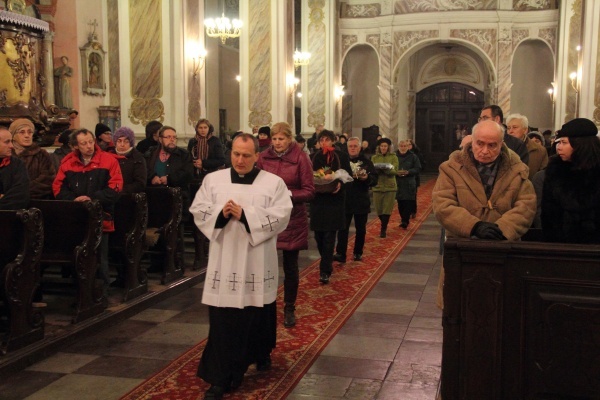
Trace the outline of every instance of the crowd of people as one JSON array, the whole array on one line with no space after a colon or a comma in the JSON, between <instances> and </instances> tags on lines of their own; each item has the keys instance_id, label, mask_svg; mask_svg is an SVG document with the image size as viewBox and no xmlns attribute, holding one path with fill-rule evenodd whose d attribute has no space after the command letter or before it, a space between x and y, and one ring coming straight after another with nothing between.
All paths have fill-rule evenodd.
<instances>
[{"instance_id":1,"label":"crowd of people","mask_svg":"<svg viewBox=\"0 0 600 400\"><path fill-rule=\"evenodd\" d=\"M396 145L388 138L379 136L374 150L369 141L332 132L320 124L308 140L294 134L286 121L254 129L252 133L237 132L225 144L216 136L211 122L202 117L195 126L195 135L185 148L179 147L176 129L153 120L146 125L145 139L136 144L134 132L126 126L113 131L100 122L93 133L86 129L66 130L56 139L60 145L51 155L34 142L35 126L29 119L16 119L8 128L0 126L0 210L27 208L30 199L51 199L81 201L99 200L105 212L98 273L106 297L112 286L123 287L124 271L118 268L116 280L111 281L108 262L108 237L114 229L114 207L121 193L139 193L149 186L174 186L182 189L184 221L192 217L195 225L210 241L206 281L202 301L209 306L210 333L197 375L212 385L205 396L216 400L242 384L244 374L251 363L261 372L271 368L270 354L276 343L276 294L278 278L278 249L282 255L284 279L284 327L291 328L297 324L296 311L299 289L299 252L308 248L309 229L313 231L319 254L320 284L327 285L331 281L334 263L347 263L349 230L353 220L356 232L351 260L361 263L366 245L366 223L373 208L380 222L380 239L386 239L391 214L397 203L401 229L407 229L417 212L417 192L426 158L412 139L402 139ZM575 118L554 134L530 129L527 117L518 113L506 117L506 126L501 108L493 105L483 108L471 134L461 131L461 146L441 165L433 193L433 211L447 235L484 240L519 240L531 227L540 228L546 241L573 243L600 243L600 141L596 125L586 118ZM441 298L444 277L442 270L439 289ZM195 194L189 187L199 188Z\"/></svg>"}]
</instances>

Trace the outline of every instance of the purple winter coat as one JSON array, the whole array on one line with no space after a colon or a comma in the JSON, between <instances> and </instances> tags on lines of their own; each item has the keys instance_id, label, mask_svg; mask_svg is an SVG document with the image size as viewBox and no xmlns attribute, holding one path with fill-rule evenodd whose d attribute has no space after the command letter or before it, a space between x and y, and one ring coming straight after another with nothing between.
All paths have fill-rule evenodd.
<instances>
[{"instance_id":1,"label":"purple winter coat","mask_svg":"<svg viewBox=\"0 0 600 400\"><path fill-rule=\"evenodd\" d=\"M289 151L281 157L277 156L271 147L260 153L257 167L268 172L275 174L283 179L292 194L293 207L290 220L286 230L278 235L277 242L277 249L284 250L303 250L308 248L308 217L305 203L313 199L315 193L314 189L312 163L308 157L295 142L291 142Z\"/></svg>"}]
</instances>

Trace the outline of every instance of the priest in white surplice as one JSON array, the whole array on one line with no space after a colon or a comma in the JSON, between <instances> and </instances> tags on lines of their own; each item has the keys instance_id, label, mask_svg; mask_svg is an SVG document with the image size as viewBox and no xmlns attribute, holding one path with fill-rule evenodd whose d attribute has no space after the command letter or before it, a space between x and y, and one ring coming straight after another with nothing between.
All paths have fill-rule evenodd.
<instances>
[{"instance_id":1,"label":"priest in white surplice","mask_svg":"<svg viewBox=\"0 0 600 400\"><path fill-rule=\"evenodd\" d=\"M198 367L198 376L212 385L204 398L211 399L220 399L224 393L239 386L249 365L257 362L258 371L269 369L271 365L270 352L275 347L276 335L276 298L278 282L278 263L276 246L277 234L286 229L292 208L291 196L284 181L276 175L254 168L258 157L258 141L251 134L239 134L233 141L231 154L232 168L221 170L208 174L203 181L190 209L196 225L210 241L209 258L202 302L209 305L209 316L210 328L207 344Z\"/></svg>"}]
</instances>

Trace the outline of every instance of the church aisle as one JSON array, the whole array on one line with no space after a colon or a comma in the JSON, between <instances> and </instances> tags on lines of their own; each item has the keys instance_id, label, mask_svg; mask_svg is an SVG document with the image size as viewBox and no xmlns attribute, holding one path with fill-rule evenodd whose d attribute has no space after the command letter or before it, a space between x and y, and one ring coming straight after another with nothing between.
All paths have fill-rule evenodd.
<instances>
[{"instance_id":1,"label":"church aisle","mask_svg":"<svg viewBox=\"0 0 600 400\"><path fill-rule=\"evenodd\" d=\"M361 305L324 350L287 399L375 398L380 399L434 399L439 382L442 337L441 312L434 304L441 259L438 253L440 228L431 214L413 237L404 250ZM151 307L129 319L88 338L76 342L54 355L14 375L0 387L3 399L117 399L166 366L172 360L205 337L208 332L207 308L200 303L202 283ZM301 252L300 265L307 266L319 257L312 237L309 250Z\"/></svg>"}]
</instances>

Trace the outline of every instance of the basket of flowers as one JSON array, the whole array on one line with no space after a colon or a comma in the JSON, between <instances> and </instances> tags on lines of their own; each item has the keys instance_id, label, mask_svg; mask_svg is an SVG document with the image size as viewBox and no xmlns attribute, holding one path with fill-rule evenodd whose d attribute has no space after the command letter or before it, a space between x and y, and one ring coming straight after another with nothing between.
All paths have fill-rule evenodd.
<instances>
[{"instance_id":1,"label":"basket of flowers","mask_svg":"<svg viewBox=\"0 0 600 400\"><path fill-rule=\"evenodd\" d=\"M348 173L344 170L340 169L336 171L332 171L329 167L323 167L314 172L313 174L315 190L316 193L331 193L335 191L339 182L345 182L352 181L352 179Z\"/></svg>"}]
</instances>

